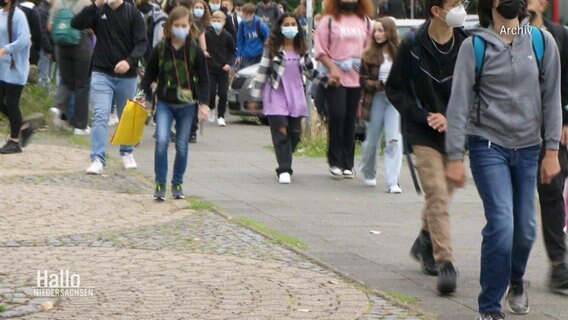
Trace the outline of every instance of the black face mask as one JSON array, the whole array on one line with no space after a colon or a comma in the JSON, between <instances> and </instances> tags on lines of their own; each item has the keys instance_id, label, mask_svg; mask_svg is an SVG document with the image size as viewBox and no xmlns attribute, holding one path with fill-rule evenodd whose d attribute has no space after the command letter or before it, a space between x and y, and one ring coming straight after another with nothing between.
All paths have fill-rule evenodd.
<instances>
[{"instance_id":1,"label":"black face mask","mask_svg":"<svg viewBox=\"0 0 568 320\"><path fill-rule=\"evenodd\" d=\"M496 9L498 13L506 19L513 19L519 16L519 15L524 4L524 0L500 0L499 5Z\"/></svg>"},{"instance_id":2,"label":"black face mask","mask_svg":"<svg viewBox=\"0 0 568 320\"><path fill-rule=\"evenodd\" d=\"M340 8L344 11L349 12L353 12L356 8L358 4L357 2L340 2Z\"/></svg>"}]
</instances>

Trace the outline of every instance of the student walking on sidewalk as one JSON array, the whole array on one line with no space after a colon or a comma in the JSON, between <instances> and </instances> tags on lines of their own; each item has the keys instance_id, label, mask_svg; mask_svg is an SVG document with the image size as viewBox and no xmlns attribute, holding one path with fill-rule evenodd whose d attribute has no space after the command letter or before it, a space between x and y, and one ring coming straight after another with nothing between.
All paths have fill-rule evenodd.
<instances>
[{"instance_id":1,"label":"student walking on sidewalk","mask_svg":"<svg viewBox=\"0 0 568 320\"><path fill-rule=\"evenodd\" d=\"M91 164L86 171L87 174L101 174L105 163L105 155L108 139L107 134L112 105L116 105L119 118L127 100L135 96L137 83L136 82L138 61L144 54L147 48L146 30L142 15L133 5L122 0L96 0L93 4L86 7L72 19L71 26L78 30L92 29L97 39L93 54L90 99L93 110L93 117L91 135ZM134 148L129 145L120 145L120 154L125 169L133 169L137 167L133 154Z\"/></svg>"},{"instance_id":2,"label":"student walking on sidewalk","mask_svg":"<svg viewBox=\"0 0 568 320\"><path fill-rule=\"evenodd\" d=\"M482 28L473 31L473 36L464 41L459 52L448 110L448 131L446 137L448 157L447 176L460 187L465 183L464 155L466 143L469 151L470 168L485 211L486 224L482 231L480 284L481 292L478 298L479 320L505 319L500 302L508 287L506 300L509 311L515 314L527 314L530 308L527 288L524 279L527 263L536 234L535 209L534 205L537 179L543 184L549 184L560 171L558 152L562 122L560 91L560 62L558 50L554 39L549 32L529 26L525 0L500 0L497 6L493 0L480 0L477 7ZM542 142L546 150L538 166Z\"/></svg>"},{"instance_id":3,"label":"student walking on sidewalk","mask_svg":"<svg viewBox=\"0 0 568 320\"><path fill-rule=\"evenodd\" d=\"M392 61L400 44L395 23L390 17L383 17L374 22L373 31L373 38L363 53L360 74L360 79L362 90L362 103L361 116L366 122L366 132L361 163L361 170L366 186L376 186L376 164L378 147L384 129L386 145L384 156L386 183L387 193L401 193L399 179L402 162L402 139L400 129L400 115L387 98L385 92L385 85L392 66Z\"/></svg>"},{"instance_id":4,"label":"student walking on sidewalk","mask_svg":"<svg viewBox=\"0 0 568 320\"><path fill-rule=\"evenodd\" d=\"M21 95L25 84L27 83L29 68L29 55L31 43L30 38L30 33L25 14L17 7L17 3L13 0L0 0L0 111L8 118L10 125L10 136L4 146L0 148L0 154L8 154L22 152L21 147L25 147L33 131L29 123L22 123L22 115L19 104Z\"/></svg>"},{"instance_id":5,"label":"student walking on sidewalk","mask_svg":"<svg viewBox=\"0 0 568 320\"><path fill-rule=\"evenodd\" d=\"M561 146L558 151L561 173L554 178L550 184L544 184L539 181L537 188L539 196L544 241L551 267L548 284L550 291L561 293L568 293L568 267L566 263L566 236L563 230L566 217L563 191L566 179L568 175L568 153L567 149L568 143L568 30L562 26L544 18L543 14L546 10L547 0L528 0L528 8L533 16L532 23L535 27L550 31L556 42L560 53L561 77L561 102L563 107L562 112L562 125ZM543 144L540 155L540 161L546 152L546 148Z\"/></svg>"},{"instance_id":6,"label":"student walking on sidewalk","mask_svg":"<svg viewBox=\"0 0 568 320\"><path fill-rule=\"evenodd\" d=\"M154 169L156 186L153 198L158 201L165 201L168 164L168 148L170 140L170 129L174 120L176 129L175 147L176 152L171 183L173 199L184 199L183 180L187 165L189 148L188 143L193 118L199 105L199 118L207 117L208 109L207 102L209 98L209 83L206 59L202 50L192 38L190 33L191 17L190 11L180 6L172 10L164 27L164 40L157 44L150 57L141 86L146 94L146 101L152 101L152 83L157 82L156 130L155 157Z\"/></svg>"},{"instance_id":7,"label":"student walking on sidewalk","mask_svg":"<svg viewBox=\"0 0 568 320\"><path fill-rule=\"evenodd\" d=\"M428 275L438 275L437 289L440 294L448 294L456 291L457 273L454 265L455 261L451 241L449 206L453 185L446 179L445 170L447 160L444 142L447 123L445 114L450 95L454 69L460 45L467 36L462 27L466 17L465 5L459 0L426 0L424 6L430 17L416 32L412 32L403 40L393 64L386 86L387 96L400 113L402 118L404 138L414 154L419 178L424 192L425 202L422 214L422 229L411 249L411 256L421 263L422 272Z\"/></svg>"},{"instance_id":8,"label":"student walking on sidewalk","mask_svg":"<svg viewBox=\"0 0 568 320\"><path fill-rule=\"evenodd\" d=\"M361 62L361 55L371 34L371 21L366 17L372 13L372 4L370 0L327 0L324 9L325 16L316 30L315 41L315 57L325 68L329 78L329 86L325 91L325 102L328 114L328 148L327 157L330 175L334 178L354 178L355 134L355 128L356 110L358 106L361 94L359 75L359 69Z\"/></svg>"},{"instance_id":9,"label":"student walking on sidewalk","mask_svg":"<svg viewBox=\"0 0 568 320\"><path fill-rule=\"evenodd\" d=\"M266 45L258 71L254 79L253 89L251 93L252 101L259 101L262 96L263 112L268 117L273 144L278 165L276 172L280 184L291 184L292 166L292 156L301 138L301 129L302 119L308 115L308 111L304 88L303 76L316 79L316 82L327 80L324 76L320 76L314 68L311 58L308 52L304 34L298 20L293 14L284 13L275 23ZM248 104L250 108L256 109L256 102Z\"/></svg>"},{"instance_id":10,"label":"student walking on sidewalk","mask_svg":"<svg viewBox=\"0 0 568 320\"><path fill-rule=\"evenodd\" d=\"M215 11L212 16L212 27L206 31L206 38L207 46L210 50L211 55L207 60L209 74L210 88L209 106L212 114L216 106L216 98L218 95L219 99L217 114L217 125L225 127L226 123L224 119L227 105L227 99L229 79L229 73L236 60L236 49L234 40L230 33L224 29L226 19L226 15L220 11Z\"/></svg>"}]
</instances>

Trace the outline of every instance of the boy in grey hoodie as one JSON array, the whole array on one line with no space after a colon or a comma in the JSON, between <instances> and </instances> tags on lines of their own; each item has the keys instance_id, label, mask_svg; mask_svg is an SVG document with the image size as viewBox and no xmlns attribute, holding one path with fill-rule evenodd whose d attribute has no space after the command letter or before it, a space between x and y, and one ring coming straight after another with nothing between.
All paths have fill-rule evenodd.
<instances>
[{"instance_id":1,"label":"boy in grey hoodie","mask_svg":"<svg viewBox=\"0 0 568 320\"><path fill-rule=\"evenodd\" d=\"M486 49L478 96L474 92L476 60L471 36L462 44L456 65L451 96L447 111L448 127L446 138L446 147L448 155L447 177L461 187L466 182L463 161L466 143L469 149L471 171L484 206L487 223L482 231L481 265L480 282L482 290L478 298L480 320L504 319L500 301L509 285L507 300L510 312L518 314L529 313L529 302L523 279L530 251L536 235L534 205L542 129L546 151L541 164L540 178L543 183L549 183L555 175L559 173L558 152L561 130L560 73L560 61L557 47L551 34L543 30L544 50L541 79L530 32L540 32L529 27L526 17L526 4L524 0L500 0L496 8L493 0L479 0L478 11L482 28L473 32L474 36L480 37L486 44Z\"/></svg>"}]
</instances>

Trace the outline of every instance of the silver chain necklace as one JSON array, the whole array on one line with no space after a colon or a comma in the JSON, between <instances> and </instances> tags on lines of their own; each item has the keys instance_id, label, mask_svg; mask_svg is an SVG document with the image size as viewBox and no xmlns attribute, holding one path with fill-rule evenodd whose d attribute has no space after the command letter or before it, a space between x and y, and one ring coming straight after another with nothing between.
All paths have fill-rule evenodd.
<instances>
[{"instance_id":1,"label":"silver chain necklace","mask_svg":"<svg viewBox=\"0 0 568 320\"><path fill-rule=\"evenodd\" d=\"M450 47L448 51L445 52L440 49L439 48L434 40L428 35L430 40L434 47L440 54L445 55L449 54L453 49L455 44L455 37L456 36L452 35L452 42Z\"/></svg>"}]
</instances>

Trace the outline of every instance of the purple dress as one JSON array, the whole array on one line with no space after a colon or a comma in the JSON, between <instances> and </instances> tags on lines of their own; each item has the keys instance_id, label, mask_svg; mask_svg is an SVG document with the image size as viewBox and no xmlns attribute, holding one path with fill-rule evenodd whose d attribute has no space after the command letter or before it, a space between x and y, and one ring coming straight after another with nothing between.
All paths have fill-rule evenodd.
<instances>
[{"instance_id":1,"label":"purple dress","mask_svg":"<svg viewBox=\"0 0 568 320\"><path fill-rule=\"evenodd\" d=\"M304 117L308 115L308 111L301 72L300 71L300 55L294 51L284 51L284 58L285 70L282 76L281 82L278 89L273 89L268 80L266 83L263 92L263 113L268 116L272 115L298 117Z\"/></svg>"}]
</instances>

